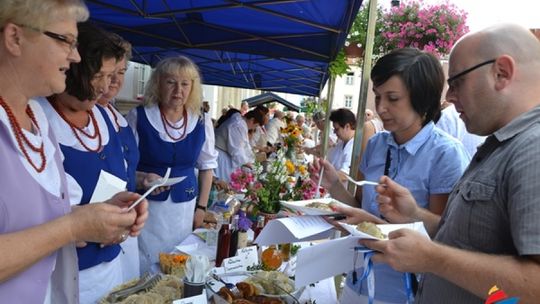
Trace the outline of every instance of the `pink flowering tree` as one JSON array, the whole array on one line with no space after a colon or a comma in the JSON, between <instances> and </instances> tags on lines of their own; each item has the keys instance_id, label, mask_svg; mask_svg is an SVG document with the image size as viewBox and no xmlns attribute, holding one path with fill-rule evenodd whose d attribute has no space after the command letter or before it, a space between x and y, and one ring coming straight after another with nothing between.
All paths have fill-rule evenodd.
<instances>
[{"instance_id":1,"label":"pink flowering tree","mask_svg":"<svg viewBox=\"0 0 540 304\"><path fill-rule=\"evenodd\" d=\"M467 24L466 26L467 13L448 2L440 4L425 5L421 2L413 1L403 1L399 7L393 7L383 14L383 25L381 31L381 36L387 41L383 45L386 52L396 48L413 47L432 53L438 56L449 54L450 50L458 39L469 31Z\"/></svg>"}]
</instances>

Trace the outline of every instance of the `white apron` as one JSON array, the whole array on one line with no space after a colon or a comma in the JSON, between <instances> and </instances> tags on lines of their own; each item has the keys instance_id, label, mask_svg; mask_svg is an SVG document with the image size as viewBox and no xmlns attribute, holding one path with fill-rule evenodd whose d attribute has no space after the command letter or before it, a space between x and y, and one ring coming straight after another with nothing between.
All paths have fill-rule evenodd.
<instances>
[{"instance_id":1,"label":"white apron","mask_svg":"<svg viewBox=\"0 0 540 304\"><path fill-rule=\"evenodd\" d=\"M163 202L149 201L149 216L144 228L138 240L139 244L140 270L141 275L146 272L151 272L153 265L159 262L159 252L169 253L187 237L192 231L196 198L188 202L174 203L171 201L169 195L169 199Z\"/></svg>"},{"instance_id":2,"label":"white apron","mask_svg":"<svg viewBox=\"0 0 540 304\"><path fill-rule=\"evenodd\" d=\"M110 262L104 262L95 266L86 269L79 272L79 280L80 304L95 304L110 292L112 288L116 287L124 282L122 272L122 265L120 259L120 254Z\"/></svg>"},{"instance_id":3,"label":"white apron","mask_svg":"<svg viewBox=\"0 0 540 304\"><path fill-rule=\"evenodd\" d=\"M139 278L140 273L139 268L140 263L139 258L138 237L128 237L128 239L120 244L122 249L119 255L121 262L122 266L123 276L124 282L135 279Z\"/></svg>"}]
</instances>

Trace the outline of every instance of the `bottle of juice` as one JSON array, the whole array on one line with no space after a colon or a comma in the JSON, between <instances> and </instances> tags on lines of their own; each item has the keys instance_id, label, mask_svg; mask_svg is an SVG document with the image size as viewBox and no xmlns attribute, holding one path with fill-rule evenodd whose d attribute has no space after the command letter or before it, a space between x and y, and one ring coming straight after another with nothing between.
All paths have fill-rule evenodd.
<instances>
[{"instance_id":1,"label":"bottle of juice","mask_svg":"<svg viewBox=\"0 0 540 304\"><path fill-rule=\"evenodd\" d=\"M232 221L231 228L231 236L229 252L229 257L231 257L235 256L237 251L238 245L238 238L239 228L238 230L239 215L234 215Z\"/></svg>"},{"instance_id":2,"label":"bottle of juice","mask_svg":"<svg viewBox=\"0 0 540 304\"><path fill-rule=\"evenodd\" d=\"M231 238L231 233L229 225L230 214L226 213L223 216L223 221L220 229L218 235L217 250L215 263L216 267L220 267L224 259L229 257L230 244Z\"/></svg>"}]
</instances>

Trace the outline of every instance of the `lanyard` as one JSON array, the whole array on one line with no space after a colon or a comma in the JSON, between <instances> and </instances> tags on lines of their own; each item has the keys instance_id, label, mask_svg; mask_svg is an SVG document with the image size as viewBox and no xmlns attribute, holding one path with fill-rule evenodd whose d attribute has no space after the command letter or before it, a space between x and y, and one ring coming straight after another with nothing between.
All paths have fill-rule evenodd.
<instances>
[{"instance_id":1,"label":"lanyard","mask_svg":"<svg viewBox=\"0 0 540 304\"><path fill-rule=\"evenodd\" d=\"M363 267L363 271L362 275L358 280L356 270L356 265L353 266L354 268L352 275L352 281L353 285L359 284L361 285L364 279L367 279L368 299L369 304L374 304L375 286L375 281L372 262L371 258L375 252L373 251L365 251L364 254ZM407 304L414 304L414 296L412 290L412 277L410 273L403 273L405 284L405 289L407 297ZM359 246L360 247L355 247L355 259L354 264L356 264L356 260L359 250L364 250L367 248Z\"/></svg>"},{"instance_id":2,"label":"lanyard","mask_svg":"<svg viewBox=\"0 0 540 304\"><path fill-rule=\"evenodd\" d=\"M391 156L390 147L388 147L386 155L386 158L384 170L384 175L388 176L389 174L389 170L391 163Z\"/></svg>"},{"instance_id":3,"label":"lanyard","mask_svg":"<svg viewBox=\"0 0 540 304\"><path fill-rule=\"evenodd\" d=\"M407 304L413 304L414 302L414 296L412 290L412 277L411 273L403 273L405 284L405 289L407 297Z\"/></svg>"},{"instance_id":4,"label":"lanyard","mask_svg":"<svg viewBox=\"0 0 540 304\"><path fill-rule=\"evenodd\" d=\"M358 284L361 284L364 279L367 279L368 294L368 298L369 304L374 304L375 284L374 274L372 268L372 263L371 258L375 251L368 251L364 253L364 260L363 271L362 275L359 280ZM356 284L358 280L357 278L356 267L354 266L352 282L354 284ZM355 259L354 263L356 263L356 259L358 254L358 250L359 249L355 248Z\"/></svg>"}]
</instances>

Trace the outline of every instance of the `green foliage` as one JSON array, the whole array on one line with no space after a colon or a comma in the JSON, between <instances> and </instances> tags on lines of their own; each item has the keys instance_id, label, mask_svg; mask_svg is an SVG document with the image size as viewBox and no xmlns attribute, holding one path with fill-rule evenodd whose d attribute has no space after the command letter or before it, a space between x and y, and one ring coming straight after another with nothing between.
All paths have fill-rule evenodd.
<instances>
[{"instance_id":1,"label":"green foliage","mask_svg":"<svg viewBox=\"0 0 540 304\"><path fill-rule=\"evenodd\" d=\"M330 75L337 77L343 75L347 73L349 69L349 67L346 61L345 55L343 50L340 50L335 60L330 63L329 68Z\"/></svg>"},{"instance_id":2,"label":"green foliage","mask_svg":"<svg viewBox=\"0 0 540 304\"><path fill-rule=\"evenodd\" d=\"M328 102L325 98L321 98L317 100L315 97L305 97L301 102L302 111L311 116L316 113L319 112L325 112L327 109Z\"/></svg>"},{"instance_id":3,"label":"green foliage","mask_svg":"<svg viewBox=\"0 0 540 304\"><path fill-rule=\"evenodd\" d=\"M348 38L347 37L347 42L353 44L358 43L365 47L366 43L368 26L369 10L367 3L363 5L359 11L351 27ZM377 16L375 28L374 41L374 45L373 49L375 54L380 53L384 48L385 41L381 34L383 26L383 11L381 7L377 7Z\"/></svg>"}]
</instances>

